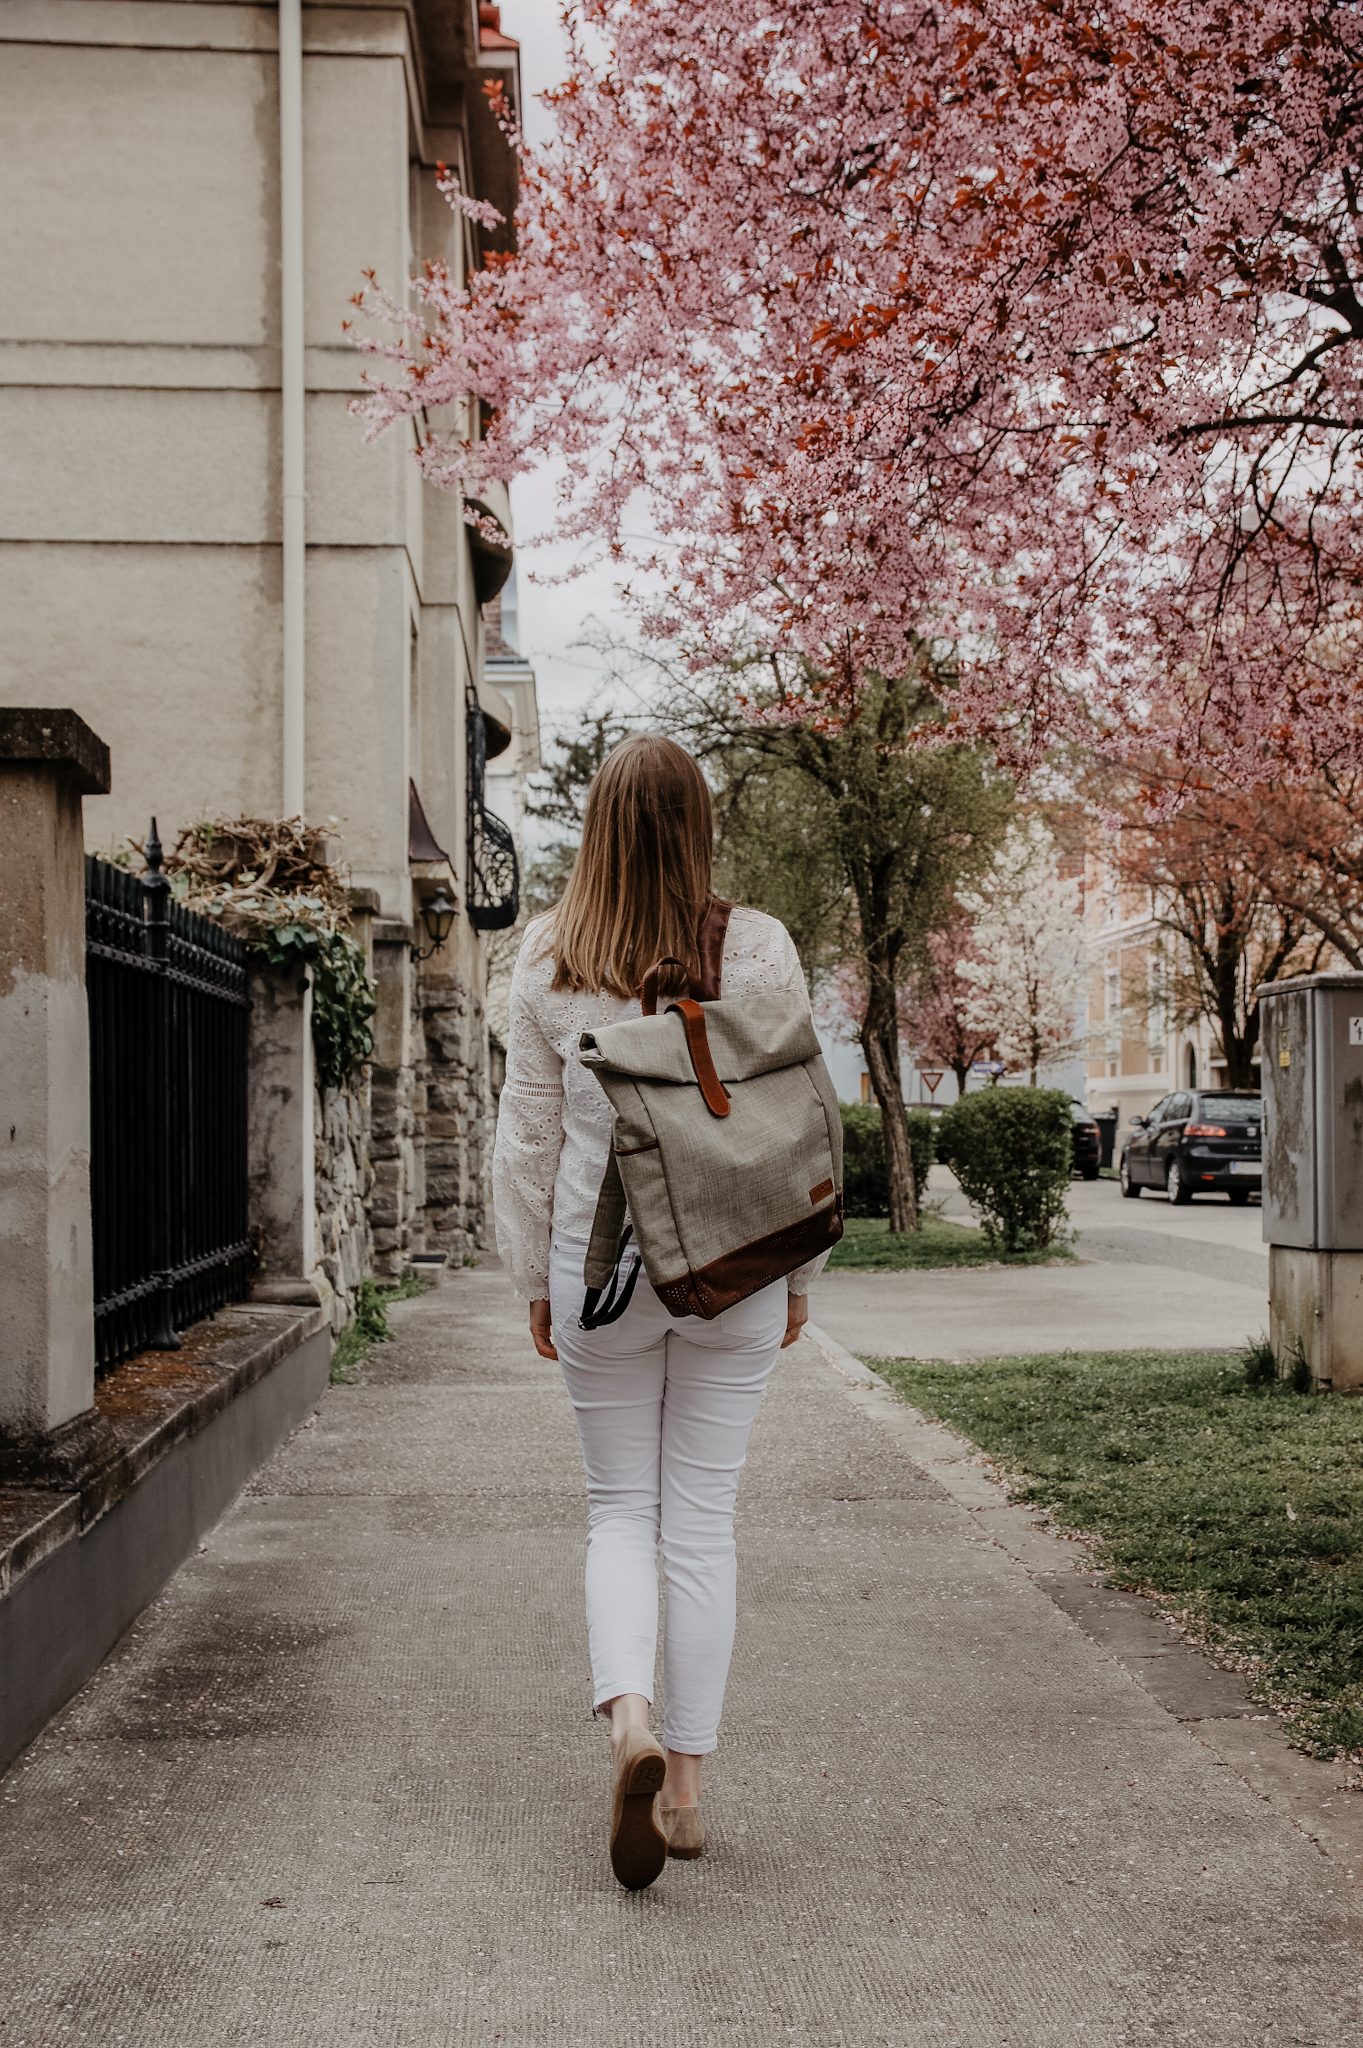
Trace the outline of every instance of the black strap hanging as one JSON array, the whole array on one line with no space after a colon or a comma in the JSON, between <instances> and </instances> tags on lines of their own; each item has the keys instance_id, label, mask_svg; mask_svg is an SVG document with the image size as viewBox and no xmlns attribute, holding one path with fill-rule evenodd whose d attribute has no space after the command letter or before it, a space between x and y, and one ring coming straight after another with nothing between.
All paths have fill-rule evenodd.
<instances>
[{"instance_id":1,"label":"black strap hanging","mask_svg":"<svg viewBox=\"0 0 1363 2048\"><path fill-rule=\"evenodd\" d=\"M621 1281L626 1249L632 1234L632 1226L626 1225L620 1241L619 1258L606 1289L587 1288L579 1325L587 1333L619 1320L628 1308L643 1263L637 1251L622 1288Z\"/></svg>"}]
</instances>

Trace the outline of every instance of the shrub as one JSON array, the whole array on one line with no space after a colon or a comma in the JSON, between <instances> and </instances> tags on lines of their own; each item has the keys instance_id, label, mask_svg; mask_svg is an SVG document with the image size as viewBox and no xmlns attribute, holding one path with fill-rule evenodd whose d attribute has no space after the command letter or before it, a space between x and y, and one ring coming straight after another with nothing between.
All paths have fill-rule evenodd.
<instances>
[{"instance_id":1,"label":"shrub","mask_svg":"<svg viewBox=\"0 0 1363 2048\"><path fill-rule=\"evenodd\" d=\"M844 1211L849 1217L870 1218L889 1215L889 1195L881 1132L881 1111L877 1105L840 1104L844 1139ZM916 1197L921 1203L935 1151L935 1137L932 1119L924 1109L908 1110L907 1118Z\"/></svg>"},{"instance_id":2,"label":"shrub","mask_svg":"<svg viewBox=\"0 0 1363 2048\"><path fill-rule=\"evenodd\" d=\"M952 1169L965 1194L980 1213L981 1226L992 1245L1006 1253L1040 1249L1052 1242L1065 1215L1067 1191L1073 1170L1073 1123L1070 1098L1059 1090L994 1087L964 1096L942 1114L937 1137L938 1156Z\"/></svg>"}]
</instances>

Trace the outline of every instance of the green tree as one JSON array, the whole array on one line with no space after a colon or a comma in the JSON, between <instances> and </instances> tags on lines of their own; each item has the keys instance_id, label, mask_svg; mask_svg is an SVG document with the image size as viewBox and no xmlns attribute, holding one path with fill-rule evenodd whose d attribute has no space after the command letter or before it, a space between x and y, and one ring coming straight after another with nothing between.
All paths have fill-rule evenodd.
<instances>
[{"instance_id":1,"label":"green tree","mask_svg":"<svg viewBox=\"0 0 1363 2048\"><path fill-rule=\"evenodd\" d=\"M718 829L715 882L719 894L764 910L784 923L796 946L812 994L852 939L846 871L837 851L837 812L831 793L800 768L760 747L744 748L741 742L708 763L714 783Z\"/></svg>"},{"instance_id":2,"label":"green tree","mask_svg":"<svg viewBox=\"0 0 1363 2048\"><path fill-rule=\"evenodd\" d=\"M730 892L788 922L811 980L849 964L862 993L858 1035L880 1106L893 1231L916 1230L918 1213L899 1070L899 998L911 975L929 965L928 938L950 916L957 893L985 871L1013 810L1013 785L980 749L943 743L942 676L926 659L918 672L868 687L852 720L836 731L809 722L788 724L754 722L763 700L751 690L751 675L737 669L705 692L692 686L663 700L667 726L703 759L716 789L721 832L721 871Z\"/></svg>"}]
</instances>

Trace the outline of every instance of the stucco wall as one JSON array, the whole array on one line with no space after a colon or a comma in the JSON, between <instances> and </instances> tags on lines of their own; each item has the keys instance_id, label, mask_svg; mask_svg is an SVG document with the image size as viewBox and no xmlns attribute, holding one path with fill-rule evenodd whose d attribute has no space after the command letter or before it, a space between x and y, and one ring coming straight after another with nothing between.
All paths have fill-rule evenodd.
<instances>
[{"instance_id":1,"label":"stucco wall","mask_svg":"<svg viewBox=\"0 0 1363 2048\"><path fill-rule=\"evenodd\" d=\"M278 14L274 6L158 4L151 0L12 0L0 9L0 170L11 198L0 219L7 307L0 347L0 432L7 448L7 488L0 510L0 704L69 703L111 744L113 791L86 803L86 845L108 852L158 818L164 841L205 816L277 815L283 802ZM397 295L420 257L442 255L462 277L471 231L434 190L437 156L478 189L466 134L449 124L459 107L459 39L474 36L475 8L440 25L439 48L412 48L418 16L405 8L305 6L303 75L307 547L305 810L334 832L357 886L374 890L394 940L379 951L382 1027L370 1083L293 1120L291 1176L315 1184L316 1258L343 1295L371 1246L357 1204L370 1192L376 1240L389 1262L422 1246L426 1229L456 1254L481 1230L485 1047L482 944L463 918L432 976L419 984L405 947L422 937L408 854L408 782L414 780L464 901L465 687L482 672L483 638L460 499L422 484L406 433L366 445L348 411L363 363L340 332L366 269ZM462 405L431 422L441 432L468 424Z\"/></svg>"},{"instance_id":2,"label":"stucco wall","mask_svg":"<svg viewBox=\"0 0 1363 2048\"><path fill-rule=\"evenodd\" d=\"M51 0L42 17L53 42L10 42L0 72L0 165L17 200L1 222L9 313L0 395L8 475L0 534L0 602L15 627L0 650L0 702L68 701L110 739L115 789L88 808L89 843L106 848L142 831L152 811L171 829L209 812L278 811L281 782L278 86L273 41L273 10L104 5L97 12ZM388 914L407 916L406 778L417 777L434 827L457 843L458 726L468 643L476 661L478 632L456 502L433 513L440 559L434 582L438 605L465 604L464 634L422 624L427 497L400 433L367 447L346 411L362 366L340 331L366 267L398 289L417 255L410 218L412 58L400 12L359 20L308 8L304 79L308 545L307 810L337 822L358 879L380 888ZM411 741L410 647L415 629L424 689L445 711L422 721L434 741L430 775ZM460 228L417 167L423 232L459 258ZM207 48L80 47L82 21L90 33L202 39Z\"/></svg>"}]
</instances>

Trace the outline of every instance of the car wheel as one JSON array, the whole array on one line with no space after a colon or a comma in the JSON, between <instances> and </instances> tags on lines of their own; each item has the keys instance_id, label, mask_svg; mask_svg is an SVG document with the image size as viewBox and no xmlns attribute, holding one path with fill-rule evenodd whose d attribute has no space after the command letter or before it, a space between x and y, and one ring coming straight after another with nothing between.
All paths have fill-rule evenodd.
<instances>
[{"instance_id":1,"label":"car wheel","mask_svg":"<svg viewBox=\"0 0 1363 2048\"><path fill-rule=\"evenodd\" d=\"M1168 1198L1171 1204L1182 1206L1191 1202L1192 1190L1185 1182L1179 1162L1175 1160L1169 1164L1166 1179L1166 1189Z\"/></svg>"},{"instance_id":2,"label":"car wheel","mask_svg":"<svg viewBox=\"0 0 1363 2048\"><path fill-rule=\"evenodd\" d=\"M1230 1203L1234 1206L1248 1206L1251 1190L1247 1188L1232 1188L1227 1191Z\"/></svg>"},{"instance_id":3,"label":"car wheel","mask_svg":"<svg viewBox=\"0 0 1363 2048\"><path fill-rule=\"evenodd\" d=\"M1126 1157L1123 1156L1120 1163L1119 1176L1121 1191L1124 1198L1131 1199L1138 1199L1142 1191L1140 1186L1132 1182Z\"/></svg>"},{"instance_id":4,"label":"car wheel","mask_svg":"<svg viewBox=\"0 0 1363 2048\"><path fill-rule=\"evenodd\" d=\"M1099 1166L1086 1164L1081 1168L1082 1176L1085 1181L1096 1181L1100 1176Z\"/></svg>"}]
</instances>

